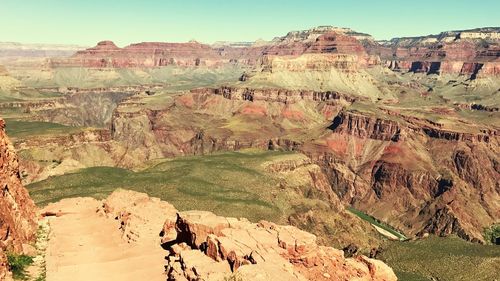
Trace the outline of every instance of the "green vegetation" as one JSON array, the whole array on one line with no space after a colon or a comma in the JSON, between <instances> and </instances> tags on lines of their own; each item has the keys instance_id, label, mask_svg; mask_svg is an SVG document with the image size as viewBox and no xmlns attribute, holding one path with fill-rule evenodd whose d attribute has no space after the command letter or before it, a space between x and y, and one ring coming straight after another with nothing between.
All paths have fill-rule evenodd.
<instances>
[{"instance_id":1,"label":"green vegetation","mask_svg":"<svg viewBox=\"0 0 500 281\"><path fill-rule=\"evenodd\" d=\"M221 153L204 156L181 157L170 160L164 160L144 170L137 172L119 168L107 167L95 167L83 169L77 172L51 178L28 186L31 195L37 204L42 205L68 197L87 196L98 198L103 198L117 188L124 188L146 193L152 196L161 198L173 204L180 210L199 209L212 211L225 216L246 217L253 221L264 219L277 221L290 204L288 192L278 192L280 181L271 174L266 172L262 164L267 161L276 161L292 153L263 151L247 151Z\"/></svg>"},{"instance_id":2,"label":"green vegetation","mask_svg":"<svg viewBox=\"0 0 500 281\"><path fill-rule=\"evenodd\" d=\"M432 236L431 237L414 241L398 242L387 242L382 253L378 258L383 260L392 267L400 280L409 281L420 281L443 280L449 281L460 280L468 280L487 281L496 280L500 271L500 247L492 245L484 245L468 242L454 236L445 238Z\"/></svg>"},{"instance_id":3,"label":"green vegetation","mask_svg":"<svg viewBox=\"0 0 500 281\"><path fill-rule=\"evenodd\" d=\"M487 243L495 244L496 240L496 239L500 238L500 224L495 224L487 228L485 228L484 232L484 236L486 242L487 240Z\"/></svg>"},{"instance_id":4,"label":"green vegetation","mask_svg":"<svg viewBox=\"0 0 500 281\"><path fill-rule=\"evenodd\" d=\"M10 119L6 119L6 130L9 137L16 138L20 138L36 136L41 135L47 135L66 134L76 132L82 129L78 127L72 127L50 122L30 121L23 121Z\"/></svg>"},{"instance_id":5,"label":"green vegetation","mask_svg":"<svg viewBox=\"0 0 500 281\"><path fill-rule=\"evenodd\" d=\"M14 279L23 280L27 280L28 278L26 268L33 263L33 258L29 256L25 255L19 255L12 253L8 253L7 256L8 262L11 270L13 274Z\"/></svg>"},{"instance_id":6,"label":"green vegetation","mask_svg":"<svg viewBox=\"0 0 500 281\"><path fill-rule=\"evenodd\" d=\"M403 234L395 230L395 229L371 216L360 211L352 207L349 207L346 209L360 218L368 222L389 232L397 237L401 240L404 240L408 238Z\"/></svg>"}]
</instances>

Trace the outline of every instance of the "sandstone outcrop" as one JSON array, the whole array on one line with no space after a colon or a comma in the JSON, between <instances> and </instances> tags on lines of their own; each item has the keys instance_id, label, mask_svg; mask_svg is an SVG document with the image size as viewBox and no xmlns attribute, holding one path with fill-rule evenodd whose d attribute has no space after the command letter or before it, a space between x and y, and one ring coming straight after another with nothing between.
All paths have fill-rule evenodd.
<instances>
[{"instance_id":1,"label":"sandstone outcrop","mask_svg":"<svg viewBox=\"0 0 500 281\"><path fill-rule=\"evenodd\" d=\"M42 210L42 214L51 215L44 218L44 223L50 227L45 255L45 280L73 280L78 281L93 280L98 281L121 280L125 281L142 280L160 281L165 280L164 269L164 260L165 252L160 245L160 238L158 234L165 218L171 215L175 218L175 209L169 204L147 196L146 194L122 190L117 190L106 199L101 201L88 197L66 198L48 205ZM173 213L168 212L173 209Z\"/></svg>"},{"instance_id":2,"label":"sandstone outcrop","mask_svg":"<svg viewBox=\"0 0 500 281\"><path fill-rule=\"evenodd\" d=\"M121 276L127 280L135 280L130 276L124 276L123 270L128 266L132 275L147 274L153 280L158 280L158 264L166 261L164 280L233 280L288 280L378 280L389 281L397 279L392 269L382 262L361 255L346 259L342 250L317 245L316 236L292 226L278 225L265 221L254 224L243 218L238 219L222 217L206 211L189 211L179 212L170 204L142 193L119 189L100 202L91 198L69 198L49 205L43 209L44 214L56 215L48 218L52 227L48 250L47 279L68 276L77 269L89 268L76 276L77 280L85 280L91 277L106 280L99 272L108 267L107 277ZM81 237L64 233L68 228L81 230ZM83 244L76 256L84 260L77 260L69 253ZM284 167L273 167L273 169L290 169L293 165L289 164ZM64 236L64 243L58 245L58 239ZM86 263L93 256L91 269ZM109 265L109 257L113 257L113 267ZM155 267L144 267L145 263ZM93 255L89 256L89 251L93 251ZM164 253L165 260L160 253Z\"/></svg>"},{"instance_id":3,"label":"sandstone outcrop","mask_svg":"<svg viewBox=\"0 0 500 281\"><path fill-rule=\"evenodd\" d=\"M358 256L354 258L345 258L341 250L317 245L315 236L291 226L282 226L264 221L257 223L251 223L244 219L219 217L210 212L196 211L186 211L177 214L177 218L174 225L168 219L161 234L165 235L162 241L169 252L168 263L166 267L168 280L226 280L231 277L240 280L268 280L272 279L291 280L397 280L392 270L382 262L362 256ZM171 233L174 228L177 234L174 239L166 233Z\"/></svg>"},{"instance_id":4,"label":"sandstone outcrop","mask_svg":"<svg viewBox=\"0 0 500 281\"><path fill-rule=\"evenodd\" d=\"M104 200L100 211L110 218L118 220L123 239L130 243L150 243L154 241L159 240L158 235L158 226L164 225L165 219L169 219L170 221L174 221L176 216L177 211L173 205L154 197L150 197L146 194L127 190L116 190Z\"/></svg>"},{"instance_id":5,"label":"sandstone outcrop","mask_svg":"<svg viewBox=\"0 0 500 281\"><path fill-rule=\"evenodd\" d=\"M0 119L0 182L1 186L0 207L0 279L4 280L8 274L8 268L5 256L5 252L22 253L25 246L34 239L37 227L35 212L36 208L27 191L21 183L18 160L16 153L5 133L5 124L4 120Z\"/></svg>"}]
</instances>

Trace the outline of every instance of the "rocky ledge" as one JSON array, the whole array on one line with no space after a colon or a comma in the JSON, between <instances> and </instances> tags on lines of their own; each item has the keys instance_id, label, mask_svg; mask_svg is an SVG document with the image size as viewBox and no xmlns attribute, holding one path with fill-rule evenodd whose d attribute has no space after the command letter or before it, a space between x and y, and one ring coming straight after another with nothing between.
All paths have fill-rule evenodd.
<instances>
[{"instance_id":1,"label":"rocky ledge","mask_svg":"<svg viewBox=\"0 0 500 281\"><path fill-rule=\"evenodd\" d=\"M344 252L330 247L320 246L316 243L316 236L292 226L284 226L265 221L257 223L252 223L245 219L228 218L218 216L210 212L200 211L178 212L176 218L167 219L161 233L163 245L169 252L166 267L168 280L234 280L278 280L397 280L393 270L380 261L361 256L350 258L344 257Z\"/></svg>"},{"instance_id":2,"label":"rocky ledge","mask_svg":"<svg viewBox=\"0 0 500 281\"><path fill-rule=\"evenodd\" d=\"M144 280L123 277L137 276L138 270L143 274L149 274L147 280L206 281L285 280L373 280L388 281L397 280L393 270L381 261L361 256L346 258L343 251L317 244L316 236L292 226L277 225L266 221L252 223L245 219L230 218L222 217L206 211L177 211L173 205L139 192L119 189L115 191L106 199L100 202L91 198L69 198L50 204L42 210L41 215L50 219L51 235L49 249L58 249L59 253L49 250L47 265L47 279L67 280L61 278L71 262L71 270L78 267L81 280L92 280L92 274L106 268L108 280ZM81 269L88 265L88 254L75 253L72 244L78 245L79 251L91 251L93 255L91 260L93 269L87 272ZM114 255L116 264L126 265L129 275L123 275L122 267L109 265L110 254ZM68 235L63 231L76 228L75 224L81 232L76 235ZM116 246L114 254L108 252L110 248ZM83 260L72 258L79 255ZM68 249L72 254L65 254Z\"/></svg>"}]
</instances>

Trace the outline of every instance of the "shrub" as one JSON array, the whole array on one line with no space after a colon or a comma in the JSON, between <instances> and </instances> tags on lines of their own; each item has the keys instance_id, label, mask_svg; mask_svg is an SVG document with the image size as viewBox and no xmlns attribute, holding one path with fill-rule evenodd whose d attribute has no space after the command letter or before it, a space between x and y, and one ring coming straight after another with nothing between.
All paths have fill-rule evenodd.
<instances>
[{"instance_id":1,"label":"shrub","mask_svg":"<svg viewBox=\"0 0 500 281\"><path fill-rule=\"evenodd\" d=\"M28 278L26 270L26 266L27 267L33 263L33 258L29 256L25 255L19 255L11 253L9 253L8 255L7 253L8 262L11 270L13 274L14 279L22 280L26 280Z\"/></svg>"},{"instance_id":2,"label":"shrub","mask_svg":"<svg viewBox=\"0 0 500 281\"><path fill-rule=\"evenodd\" d=\"M500 237L500 224L495 224L487 228L485 228L484 233L485 242L494 244L496 243L496 239Z\"/></svg>"}]
</instances>

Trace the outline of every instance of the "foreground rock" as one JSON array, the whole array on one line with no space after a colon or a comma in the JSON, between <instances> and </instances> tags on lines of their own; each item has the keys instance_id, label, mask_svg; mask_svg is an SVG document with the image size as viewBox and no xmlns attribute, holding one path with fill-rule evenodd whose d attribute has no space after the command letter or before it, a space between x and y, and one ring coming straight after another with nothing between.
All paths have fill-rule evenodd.
<instances>
[{"instance_id":1,"label":"foreground rock","mask_svg":"<svg viewBox=\"0 0 500 281\"><path fill-rule=\"evenodd\" d=\"M345 258L343 251L332 248L317 245L315 236L291 226L282 226L264 221L257 223L251 223L245 219L228 218L217 216L210 212L197 211L178 212L175 222L171 219L167 219L162 233L164 246L169 250L167 269L168 280L226 280L231 277L240 280L398 280L390 268L382 262L362 256L358 256L354 258Z\"/></svg>"},{"instance_id":2,"label":"foreground rock","mask_svg":"<svg viewBox=\"0 0 500 281\"><path fill-rule=\"evenodd\" d=\"M28 243L33 240L36 232L35 206L26 189L22 186L20 177L18 159L14 149L11 144L4 131L5 122L0 118L0 185L1 189L0 202L0 280L5 280L10 277L5 252L7 251L20 254L28 248Z\"/></svg>"},{"instance_id":3,"label":"foreground rock","mask_svg":"<svg viewBox=\"0 0 500 281\"><path fill-rule=\"evenodd\" d=\"M150 197L146 194L127 190L118 190L111 194L104 202L100 210L109 218L113 218L119 221L123 239L129 242L143 243L142 242L148 243L153 240L154 245L158 245L159 237L159 228L164 222L166 218L175 218L177 210L170 204L157 198Z\"/></svg>"},{"instance_id":4,"label":"foreground rock","mask_svg":"<svg viewBox=\"0 0 500 281\"><path fill-rule=\"evenodd\" d=\"M46 280L50 281L65 280L159 280L165 280L163 264L165 252L160 246L160 238L158 234L165 216L175 217L176 210L169 204L136 192L119 190L102 202L91 198L77 198L65 199L47 206L42 211L50 225L50 234L46 257Z\"/></svg>"},{"instance_id":5,"label":"foreground rock","mask_svg":"<svg viewBox=\"0 0 500 281\"><path fill-rule=\"evenodd\" d=\"M72 198L48 205L42 212L49 221L51 229L46 257L48 281L65 280L233 280L310 280L396 280L393 270L382 262L362 256L345 258L342 250L317 245L315 236L291 226L281 226L265 221L252 223L245 219L227 218L203 211L193 211L179 212L170 204L137 192L117 190L104 201L88 198Z\"/></svg>"}]
</instances>

